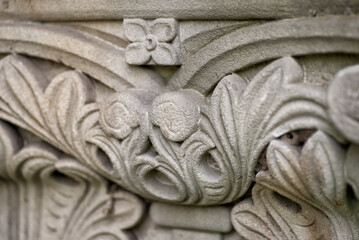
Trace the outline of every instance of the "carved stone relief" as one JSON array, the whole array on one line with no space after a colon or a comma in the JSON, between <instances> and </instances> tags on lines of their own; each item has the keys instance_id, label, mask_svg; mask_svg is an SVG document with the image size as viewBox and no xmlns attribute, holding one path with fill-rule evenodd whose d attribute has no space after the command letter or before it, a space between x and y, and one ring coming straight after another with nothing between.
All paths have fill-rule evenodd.
<instances>
[{"instance_id":1,"label":"carved stone relief","mask_svg":"<svg viewBox=\"0 0 359 240\"><path fill-rule=\"evenodd\" d=\"M178 28L178 22L174 19L161 18L150 22L142 19L124 19L124 31L127 39L132 42L126 48L126 59L127 63L140 65L144 64L163 65L180 65Z\"/></svg>"},{"instance_id":2,"label":"carved stone relief","mask_svg":"<svg viewBox=\"0 0 359 240\"><path fill-rule=\"evenodd\" d=\"M0 234L3 239L92 239L164 240L198 239L215 240L254 239L359 239L359 17L342 14L331 16L328 12L325 17L305 17L269 21L264 18L233 18L229 21L194 19L185 14L176 19L166 15L141 18L143 13L101 19L106 21L82 21L76 17L52 19L44 11L43 19L30 14L32 22L24 22L16 15L6 15L0 23L0 170ZM353 3L352 11L356 11L358 3ZM307 15L289 8L301 16Z\"/></svg>"}]
</instances>

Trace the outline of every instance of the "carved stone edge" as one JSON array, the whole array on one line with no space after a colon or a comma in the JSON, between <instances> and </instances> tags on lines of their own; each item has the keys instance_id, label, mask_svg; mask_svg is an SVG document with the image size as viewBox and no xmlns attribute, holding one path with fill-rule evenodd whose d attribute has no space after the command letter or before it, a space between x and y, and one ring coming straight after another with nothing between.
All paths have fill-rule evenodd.
<instances>
[{"instance_id":1,"label":"carved stone edge","mask_svg":"<svg viewBox=\"0 0 359 240\"><path fill-rule=\"evenodd\" d=\"M302 1L297 3L289 0L279 2L275 0L261 0L254 3L250 1L237 1L233 0L224 2L220 0L207 2L188 0L167 2L169 1L163 0L159 1L155 0L142 0L136 3L123 0L114 0L106 1L105 6L101 0L82 0L74 2L70 0L64 0L55 5L49 2L38 0L34 0L30 2L21 2L10 0L0 5L0 15L2 19L16 19L42 21L100 20L110 20L128 18L144 18L149 19L167 17L188 20L212 20L223 19L228 20L265 19L269 20L276 19L299 17L328 15L332 14L343 15L349 15L358 13L359 9L359 5L357 1L353 0L344 2L340 1L318 1L314 4L309 0Z\"/></svg>"}]
</instances>

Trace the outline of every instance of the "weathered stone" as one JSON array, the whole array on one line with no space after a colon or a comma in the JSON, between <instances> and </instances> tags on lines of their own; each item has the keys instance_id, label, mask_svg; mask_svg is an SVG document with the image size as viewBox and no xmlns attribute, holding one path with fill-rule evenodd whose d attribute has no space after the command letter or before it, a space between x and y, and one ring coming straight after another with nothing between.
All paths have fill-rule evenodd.
<instances>
[{"instance_id":1,"label":"weathered stone","mask_svg":"<svg viewBox=\"0 0 359 240\"><path fill-rule=\"evenodd\" d=\"M351 186L357 199L359 199L359 180L358 176L359 166L359 146L355 144L351 144L347 152L347 155L345 161L345 174L347 181Z\"/></svg>"},{"instance_id":2,"label":"weathered stone","mask_svg":"<svg viewBox=\"0 0 359 240\"><path fill-rule=\"evenodd\" d=\"M83 240L173 240L194 239L198 240L273 239L358 239L359 233L359 30L359 1L277 1L271 0L245 1L133 1L48 1L38 0L26 1L2 0L0 7L0 238L6 240L44 240L48 239Z\"/></svg>"},{"instance_id":3,"label":"weathered stone","mask_svg":"<svg viewBox=\"0 0 359 240\"><path fill-rule=\"evenodd\" d=\"M155 65L180 65L180 45L178 33L178 23L175 19L169 18L159 18L153 21L146 21L142 19L124 19L124 30L126 38L131 42L126 48L126 60L128 64L142 65L146 64Z\"/></svg>"},{"instance_id":4,"label":"weathered stone","mask_svg":"<svg viewBox=\"0 0 359 240\"><path fill-rule=\"evenodd\" d=\"M330 84L328 92L328 102L330 110L330 115L337 128L341 131L344 136L355 143L359 144L359 65L349 67L340 71Z\"/></svg>"},{"instance_id":5,"label":"weathered stone","mask_svg":"<svg viewBox=\"0 0 359 240\"><path fill-rule=\"evenodd\" d=\"M172 234L171 239L176 240L185 240L189 239L204 240L221 240L222 238L221 234L217 233L201 232L197 231L179 230L173 230Z\"/></svg>"},{"instance_id":6,"label":"weathered stone","mask_svg":"<svg viewBox=\"0 0 359 240\"><path fill-rule=\"evenodd\" d=\"M160 226L171 227L175 227L195 230L208 231L218 232L225 233L229 232L232 228L231 224L229 220L230 210L226 207L203 207L177 206L159 203L152 203L150 211L150 215L154 222Z\"/></svg>"},{"instance_id":7,"label":"weathered stone","mask_svg":"<svg viewBox=\"0 0 359 240\"><path fill-rule=\"evenodd\" d=\"M13 0L3 1L1 8L1 17L6 19L11 18L36 20L40 21L71 20L116 19L131 18L148 18L171 17L179 19L202 19L206 20L215 19L215 20L222 19L226 20L231 19L276 19L309 16L311 17L316 16L332 14L354 14L359 12L358 2L355 0L343 1L322 0L314 3L309 0L303 0L299 2L294 2L290 0L286 0L279 2L276 0L259 0L255 2L245 1L228 0L224 2L221 0L214 0L210 2L195 1L191 0L175 1L141 0L137 2L129 2L125 0L109 0L105 2L98 0L81 0L74 2L70 0L64 0L60 3L56 3L38 0L33 0L30 2L20 2Z\"/></svg>"}]
</instances>

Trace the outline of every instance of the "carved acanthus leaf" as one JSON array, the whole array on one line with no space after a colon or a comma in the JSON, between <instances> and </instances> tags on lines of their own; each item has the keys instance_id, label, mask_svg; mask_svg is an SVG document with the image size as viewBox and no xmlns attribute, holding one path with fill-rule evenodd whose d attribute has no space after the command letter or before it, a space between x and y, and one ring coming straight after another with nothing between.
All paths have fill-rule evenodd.
<instances>
[{"instance_id":1,"label":"carved acanthus leaf","mask_svg":"<svg viewBox=\"0 0 359 240\"><path fill-rule=\"evenodd\" d=\"M7 207L13 211L12 222L19 231L7 239L18 239L21 234L27 239L103 239L108 236L112 239L126 240L133 239L124 230L132 227L141 219L144 209L141 200L132 194L115 188L108 189L108 183L103 177L69 157L59 157L60 153L46 143L28 145L17 152L14 152L5 159L1 159L1 165L6 167L6 174L1 175L7 179L8 188L2 188L0 193L11 196ZM0 142L5 143L17 136L14 132L9 132L10 127L0 122L0 129L2 133L6 131L11 134L2 134L0 138ZM37 221L29 221L29 219L37 219ZM13 183L17 186L12 188Z\"/></svg>"},{"instance_id":2,"label":"carved acanthus leaf","mask_svg":"<svg viewBox=\"0 0 359 240\"><path fill-rule=\"evenodd\" d=\"M249 169L240 160L238 140L240 134L236 126L238 119L236 119L236 110L242 94L247 85L245 81L236 75L231 75L224 78L218 85L212 95L209 106L202 107L200 127L199 131L186 140L184 144L185 159L190 167L189 168L201 188L201 192L209 202L222 201L226 202L236 198L246 191L246 185L251 182L249 178L247 178Z\"/></svg>"},{"instance_id":3,"label":"carved acanthus leaf","mask_svg":"<svg viewBox=\"0 0 359 240\"><path fill-rule=\"evenodd\" d=\"M274 62L259 72L248 86L245 81L235 74L227 76L217 85L210 99L193 90L182 90L162 94L158 96L143 90L130 90L115 94L107 99L99 109L94 89L91 82L84 74L74 71L62 73L56 77L49 83L28 60L19 56L7 56L1 63L3 73L0 83L4 92L0 96L0 117L30 131L65 152L71 155L96 171L126 188L147 198L186 204L208 205L231 202L246 193L254 178L254 169L261 154L270 141L290 131L300 129L319 129L341 140L341 135L335 131L328 119L326 108L325 91L318 87L301 84L302 70L292 58L283 58Z\"/></svg>"},{"instance_id":4,"label":"carved acanthus leaf","mask_svg":"<svg viewBox=\"0 0 359 240\"><path fill-rule=\"evenodd\" d=\"M262 223L273 235L268 239L344 239L355 239L359 234L357 226L359 221L358 215L352 212L353 203L347 194L347 187L344 176L344 165L343 161L345 154L344 148L339 145L334 139L322 132L318 131L303 146L293 146L281 140L275 140L270 143L267 152L267 161L269 170L259 172L256 178L257 183L253 193L254 205L243 202L238 204L232 212L233 223L239 233L249 238L258 234L265 238L265 233L260 231L259 227L251 227ZM291 216L293 211L301 218L313 221L305 226L296 221L297 217ZM273 194L288 199L277 204L266 204L275 201ZM331 230L331 233L316 232L320 227L312 227L317 224ZM255 192L259 189L264 189L265 195ZM266 210L261 207L260 201L264 201ZM253 218L243 217L249 212ZM281 212L282 206L289 207ZM268 193L273 195L269 198Z\"/></svg>"},{"instance_id":5,"label":"carved acanthus leaf","mask_svg":"<svg viewBox=\"0 0 359 240\"><path fill-rule=\"evenodd\" d=\"M326 100L326 94L324 89L316 86L312 86L301 83L303 76L302 69L293 58L286 57L276 61L269 65L256 75L244 93L237 110L237 127L240 133L239 143L242 160L252 162L257 160L267 144L272 140L290 131L301 129L319 129L332 135L342 140L339 134L334 129L331 123L328 119Z\"/></svg>"},{"instance_id":6,"label":"carved acanthus leaf","mask_svg":"<svg viewBox=\"0 0 359 240\"><path fill-rule=\"evenodd\" d=\"M54 78L50 83L29 60L21 56L13 55L2 59L1 63L0 90L1 88L0 101L0 117L21 127L29 131L79 160L96 169L106 176L110 175L108 170L104 167L102 162L98 159L96 154L92 154L90 150L99 151L97 146L91 146L86 141L87 137L95 134L98 123L98 105L95 101L95 93L93 85L85 75L76 71L70 71L62 73Z\"/></svg>"},{"instance_id":7,"label":"carved acanthus leaf","mask_svg":"<svg viewBox=\"0 0 359 240\"><path fill-rule=\"evenodd\" d=\"M327 231L331 226L329 221L325 215L307 203L300 201L295 202L269 189L257 184L252 191L253 200L249 199L244 200L233 209L232 214L232 223L240 235L245 239L250 239L271 240L276 239L280 240L285 239L331 239L332 233Z\"/></svg>"},{"instance_id":8,"label":"carved acanthus leaf","mask_svg":"<svg viewBox=\"0 0 359 240\"><path fill-rule=\"evenodd\" d=\"M298 129L320 129L342 140L341 135L336 132L327 118L325 92L322 88L302 84L302 70L292 58L283 58L271 64L261 71L247 87L245 81L235 74L227 76L219 82L210 99L192 90L182 90L162 94L156 97L143 91L139 94L134 91L128 91L109 98L101 107L101 126L107 133L122 139L117 155L121 162L120 176L131 176L130 179L123 177L129 189L149 198L182 203L206 205L230 202L242 196L248 189L254 178L254 169L261 154L270 141L290 131ZM112 126L118 126L116 131Z\"/></svg>"}]
</instances>

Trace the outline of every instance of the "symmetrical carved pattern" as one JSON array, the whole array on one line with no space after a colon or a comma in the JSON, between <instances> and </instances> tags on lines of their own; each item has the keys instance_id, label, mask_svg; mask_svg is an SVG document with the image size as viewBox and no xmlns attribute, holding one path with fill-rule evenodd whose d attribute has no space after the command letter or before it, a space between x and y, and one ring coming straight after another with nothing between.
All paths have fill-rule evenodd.
<instances>
[{"instance_id":1,"label":"symmetrical carved pattern","mask_svg":"<svg viewBox=\"0 0 359 240\"><path fill-rule=\"evenodd\" d=\"M209 99L193 90L182 90L157 96L142 90L131 90L113 95L105 101L100 110L95 98L96 94L89 81L83 74L73 71L60 74L46 87L46 79L41 79L34 66L20 56L11 56L2 60L3 74L2 89L7 92L6 98L2 98L2 117L30 131L126 188L148 198L190 204L208 205L231 202L246 193L253 180L255 167L261 154L270 141L288 132L299 129L319 129L332 135L341 141L342 137L332 126L326 111L326 93L322 88L301 84L302 74L301 69L292 58L284 58L273 63L257 74L247 88L245 81L236 75L227 76L218 85ZM104 130L100 129L99 122Z\"/></svg>"},{"instance_id":2,"label":"symmetrical carved pattern","mask_svg":"<svg viewBox=\"0 0 359 240\"><path fill-rule=\"evenodd\" d=\"M132 43L127 46L126 51L126 63L140 65L147 64L151 65L155 64L162 65L177 65L180 63L178 31L178 24L175 19L167 18L160 18L153 21L146 21L142 19L124 19L124 29L127 39L132 42Z\"/></svg>"},{"instance_id":3,"label":"symmetrical carved pattern","mask_svg":"<svg viewBox=\"0 0 359 240\"><path fill-rule=\"evenodd\" d=\"M75 23L43 24L5 21L0 23L0 53L4 53L0 60L0 201L0 223L0 235L6 239L92 239L161 239L236 239L239 235L245 239L359 239L359 65L349 66L358 62L359 31L358 16L333 16L325 18L305 18L263 22L255 21L212 22L178 21L172 18L159 18L152 20L129 18L105 26L120 28L114 35L107 29L100 29L101 23ZM331 60L326 67L317 61L332 56L349 61ZM163 65L159 66L134 66L130 65ZM149 214L145 213L147 202Z\"/></svg>"},{"instance_id":4,"label":"symmetrical carved pattern","mask_svg":"<svg viewBox=\"0 0 359 240\"><path fill-rule=\"evenodd\" d=\"M107 133L124 140L122 144L135 144L136 146L126 145L125 151L130 151L123 160L129 163L123 165L126 170L134 173L131 178L133 186L144 184L142 192L164 200L203 205L230 202L240 197L247 191L253 180L254 169L263 150L270 141L292 130L310 128L321 129L342 139L327 119L325 92L322 88L301 84L302 75L300 67L290 58L285 58L272 64L265 69L246 87L246 81L235 75L227 76L218 85L209 99L192 90L184 90L160 95L155 98L148 93L135 91L117 94L109 99L101 108L101 124ZM148 137L153 146L148 152L140 153L146 150ZM133 141L134 134L137 141ZM153 98L152 107L150 102Z\"/></svg>"}]
</instances>

